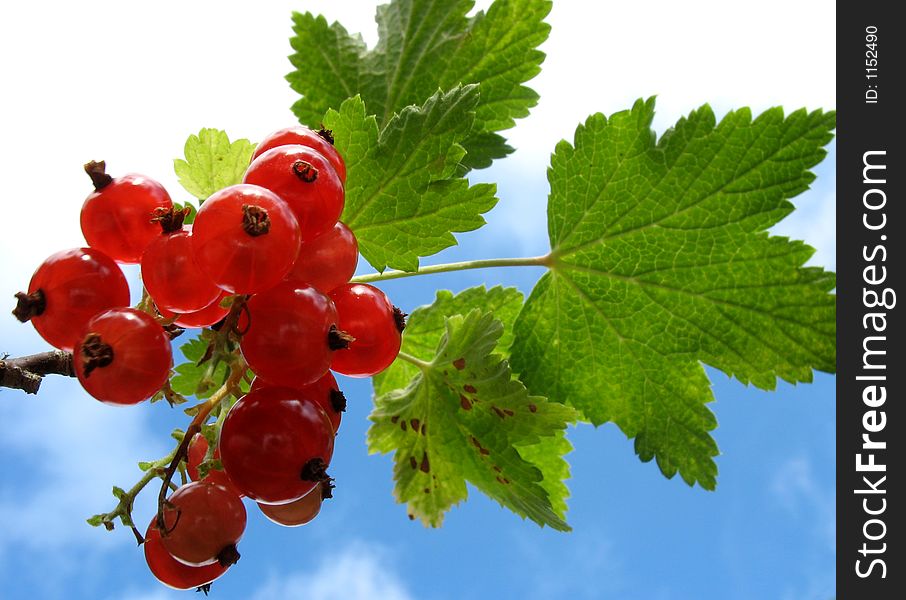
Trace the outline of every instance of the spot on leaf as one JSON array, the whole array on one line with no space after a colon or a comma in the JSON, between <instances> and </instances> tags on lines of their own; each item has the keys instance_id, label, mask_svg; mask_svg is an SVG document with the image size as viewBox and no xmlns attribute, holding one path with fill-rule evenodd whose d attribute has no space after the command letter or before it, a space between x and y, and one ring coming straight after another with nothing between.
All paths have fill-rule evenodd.
<instances>
[{"instance_id":1,"label":"spot on leaf","mask_svg":"<svg viewBox=\"0 0 906 600\"><path fill-rule=\"evenodd\" d=\"M473 436L470 436L470 440L473 445L479 450L480 455L485 456L489 455L490 451L482 446L478 439Z\"/></svg>"}]
</instances>

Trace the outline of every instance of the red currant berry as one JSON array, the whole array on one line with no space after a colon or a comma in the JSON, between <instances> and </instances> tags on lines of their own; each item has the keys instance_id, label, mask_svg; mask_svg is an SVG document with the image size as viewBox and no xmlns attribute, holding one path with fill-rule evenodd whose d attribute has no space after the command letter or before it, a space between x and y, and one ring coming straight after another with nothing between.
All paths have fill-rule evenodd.
<instances>
[{"instance_id":1,"label":"red currant berry","mask_svg":"<svg viewBox=\"0 0 906 600\"><path fill-rule=\"evenodd\" d=\"M340 425L342 414L346 409L346 399L344 394L340 391L335 378L329 370L325 375L312 384L300 386L288 386L298 390L300 395L311 399L317 402L327 414L336 433ZM249 392L264 388L275 387L256 377L251 383Z\"/></svg>"},{"instance_id":2,"label":"red currant berry","mask_svg":"<svg viewBox=\"0 0 906 600\"><path fill-rule=\"evenodd\" d=\"M196 481L202 481L199 476L198 466L205 460L209 447L206 439L202 434L198 433L191 440L187 452L186 469L191 480ZM210 469L203 480L224 487L242 497L242 495L233 485L226 471L219 469ZM214 460L220 460L219 450L215 448L213 455Z\"/></svg>"},{"instance_id":3,"label":"red currant berry","mask_svg":"<svg viewBox=\"0 0 906 600\"><path fill-rule=\"evenodd\" d=\"M232 407L223 424L219 441L219 448L223 465L236 488L255 501L273 504L286 503L300 498L320 482L329 480L325 472L333 453L334 433L329 419L318 403L289 388L264 388L246 394Z\"/></svg>"},{"instance_id":4,"label":"red currant berry","mask_svg":"<svg viewBox=\"0 0 906 600\"><path fill-rule=\"evenodd\" d=\"M171 588L179 590L190 590L210 583L218 578L229 569L216 562L210 565L199 567L188 566L176 560L167 552L162 543L160 533L155 524L156 519L153 519L145 534L144 551L146 561L153 575L162 583Z\"/></svg>"},{"instance_id":5,"label":"red currant berry","mask_svg":"<svg viewBox=\"0 0 906 600\"><path fill-rule=\"evenodd\" d=\"M95 398L106 403L120 405L136 404L150 397L162 387L169 377L172 360L170 340L160 325L149 314L130 308L119 308L103 312L88 321L74 351L74 364L77 377L86 391Z\"/></svg>"},{"instance_id":6,"label":"red currant berry","mask_svg":"<svg viewBox=\"0 0 906 600\"><path fill-rule=\"evenodd\" d=\"M141 261L141 273L144 286L158 308L178 313L189 313L202 310L220 297L222 290L212 282L198 264L193 255L191 237L191 225L177 227L175 231L166 231L150 242L143 253Z\"/></svg>"},{"instance_id":7,"label":"red currant berry","mask_svg":"<svg viewBox=\"0 0 906 600\"><path fill-rule=\"evenodd\" d=\"M274 385L297 387L314 382L327 372L335 349L345 346L345 338L336 328L337 314L333 304L327 296L309 286L292 282L284 282L271 289L253 296L247 303L247 319L240 319L239 329L245 331L240 344L242 353L250 368L262 379Z\"/></svg>"},{"instance_id":8,"label":"red currant berry","mask_svg":"<svg viewBox=\"0 0 906 600\"><path fill-rule=\"evenodd\" d=\"M217 323L225 318L229 312L229 308L224 308L221 304L228 295L222 291L216 300L201 310L179 315L174 324L184 328L198 328L209 327Z\"/></svg>"},{"instance_id":9,"label":"red currant berry","mask_svg":"<svg viewBox=\"0 0 906 600\"><path fill-rule=\"evenodd\" d=\"M131 264L138 263L145 248L160 232L159 226L151 221L156 210L172 208L171 197L158 182L142 175L130 174L114 179L105 173L105 165L102 161L86 163L85 169L94 183L95 191L87 197L81 210L80 221L83 234L89 245L100 250L118 262Z\"/></svg>"},{"instance_id":10,"label":"red currant berry","mask_svg":"<svg viewBox=\"0 0 906 600\"><path fill-rule=\"evenodd\" d=\"M356 269L358 258L358 244L351 230L341 222L337 222L331 230L309 241L301 243L299 254L286 279L306 283L325 293L349 281Z\"/></svg>"},{"instance_id":11,"label":"red currant berry","mask_svg":"<svg viewBox=\"0 0 906 600\"><path fill-rule=\"evenodd\" d=\"M318 485L301 498L290 503L278 505L272 505L260 503L257 504L260 510L268 519L277 524L288 527L297 527L311 522L319 513L323 501L322 486L331 486L330 482Z\"/></svg>"},{"instance_id":12,"label":"red currant berry","mask_svg":"<svg viewBox=\"0 0 906 600\"><path fill-rule=\"evenodd\" d=\"M385 294L377 288L367 284L345 284L333 290L329 295L336 305L340 328L354 338L346 350L334 354L331 367L334 371L353 377L366 377L371 376L387 368L398 355L401 344L401 333L404 326L404 315L394 307Z\"/></svg>"},{"instance_id":13,"label":"red currant berry","mask_svg":"<svg viewBox=\"0 0 906 600\"><path fill-rule=\"evenodd\" d=\"M255 185L240 184L221 189L203 203L196 216L191 237L194 254L199 265L216 285L232 294L251 294L270 288L283 279L297 256L300 240L299 224L286 202L272 192Z\"/></svg>"},{"instance_id":14,"label":"red currant berry","mask_svg":"<svg viewBox=\"0 0 906 600\"><path fill-rule=\"evenodd\" d=\"M128 306L130 299L128 285L125 277L115 262L99 250L88 248L78 248L58 252L46 259L33 275L27 293L17 293L18 304L13 313L21 322L31 321L40 335L50 344L64 351L71 351L84 325L99 312L114 308Z\"/></svg>"},{"instance_id":15,"label":"red currant berry","mask_svg":"<svg viewBox=\"0 0 906 600\"><path fill-rule=\"evenodd\" d=\"M303 126L295 126L279 130L267 136L256 148L252 160L269 150L276 147L286 145L300 145L312 148L328 159L339 177L342 183L346 183L346 170L345 163L333 144L332 132L325 130L315 131Z\"/></svg>"},{"instance_id":16,"label":"red currant berry","mask_svg":"<svg viewBox=\"0 0 906 600\"><path fill-rule=\"evenodd\" d=\"M259 185L272 191L286 201L300 222L302 241L309 241L329 231L338 221L344 208L345 196L342 183L327 159L315 150L301 145L287 145L271 149L252 161L243 179L243 183Z\"/></svg>"},{"instance_id":17,"label":"red currant berry","mask_svg":"<svg viewBox=\"0 0 906 600\"><path fill-rule=\"evenodd\" d=\"M242 501L235 493L219 485L203 481L187 483L177 490L169 497L169 506L165 507L163 512L166 535L162 535L162 544L169 554L178 561L190 566L202 566L217 563L227 567L238 561L239 556L236 546L244 532L246 524L246 511Z\"/></svg>"}]
</instances>

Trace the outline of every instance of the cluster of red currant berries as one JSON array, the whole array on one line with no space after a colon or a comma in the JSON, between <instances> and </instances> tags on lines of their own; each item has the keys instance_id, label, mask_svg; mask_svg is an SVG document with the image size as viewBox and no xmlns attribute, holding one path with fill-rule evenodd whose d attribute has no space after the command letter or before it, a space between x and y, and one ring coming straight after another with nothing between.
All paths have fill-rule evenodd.
<instances>
[{"instance_id":1,"label":"cluster of red currant berries","mask_svg":"<svg viewBox=\"0 0 906 600\"><path fill-rule=\"evenodd\" d=\"M167 191L157 182L135 173L112 179L102 162L85 165L96 189L84 202L80 224L89 247L56 252L36 270L27 293L19 293L15 315L22 321L30 320L43 338L58 349L73 352L74 372L87 392L102 402L127 406L150 398L168 382L172 361L171 342L165 324L189 328L217 327L237 301L244 303L235 328L243 360L255 374L250 390L227 413L213 454L204 436L194 435L188 448L187 469L193 481L174 491L146 532L144 548L149 568L160 581L179 590L208 585L238 559L236 545L245 529L246 513L241 497L253 499L268 518L289 527L307 523L319 512L322 499L330 497L333 483L326 473L345 401L330 370L354 377L368 377L388 367L399 351L405 316L374 286L349 283L357 265L358 249L354 235L339 219L344 208L346 168L328 132L295 127L272 133L258 147L241 183L222 189L203 202L192 225L182 223L188 211L175 209ZM129 286L117 264L140 264L144 288L154 305L149 312L129 307ZM210 455L223 466L199 478L198 465Z\"/></svg>"}]
</instances>

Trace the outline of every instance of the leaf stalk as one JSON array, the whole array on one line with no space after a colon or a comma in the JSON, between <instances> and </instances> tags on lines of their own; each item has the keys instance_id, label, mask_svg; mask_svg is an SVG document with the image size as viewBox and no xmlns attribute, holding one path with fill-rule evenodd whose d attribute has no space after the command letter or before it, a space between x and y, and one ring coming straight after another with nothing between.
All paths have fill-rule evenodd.
<instances>
[{"instance_id":1,"label":"leaf stalk","mask_svg":"<svg viewBox=\"0 0 906 600\"><path fill-rule=\"evenodd\" d=\"M350 283L369 283L416 276L451 272L475 269L506 267L525 267L538 266L550 268L552 264L552 256L548 254L543 256L531 257L486 259L424 266L414 271L387 270L381 273L374 273L356 276L351 279Z\"/></svg>"}]
</instances>

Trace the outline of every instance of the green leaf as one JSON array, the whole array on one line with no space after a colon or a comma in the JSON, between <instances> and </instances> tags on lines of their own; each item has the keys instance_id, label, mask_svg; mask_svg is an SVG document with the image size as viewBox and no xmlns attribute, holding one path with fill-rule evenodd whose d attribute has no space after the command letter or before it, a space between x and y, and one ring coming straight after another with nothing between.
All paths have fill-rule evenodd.
<instances>
[{"instance_id":1,"label":"green leaf","mask_svg":"<svg viewBox=\"0 0 906 600\"><path fill-rule=\"evenodd\" d=\"M226 380L228 368L226 362L221 362L215 366L212 361L206 361L200 365L196 363L203 358L210 342L202 337L197 337L183 344L179 349L188 361L175 367L176 374L171 379L171 388L176 392L185 396L195 396L200 399L209 397Z\"/></svg>"},{"instance_id":2,"label":"green leaf","mask_svg":"<svg viewBox=\"0 0 906 600\"><path fill-rule=\"evenodd\" d=\"M144 471L148 471L150 469L154 466L154 462L152 461L139 461L138 464L139 469L144 472Z\"/></svg>"},{"instance_id":3,"label":"green leaf","mask_svg":"<svg viewBox=\"0 0 906 600\"><path fill-rule=\"evenodd\" d=\"M462 159L460 173L464 175L471 169L481 169L489 167L494 159L503 158L515 150L508 145L502 136L492 133L479 135L474 135L463 141L462 145L466 151L466 156Z\"/></svg>"},{"instance_id":4,"label":"green leaf","mask_svg":"<svg viewBox=\"0 0 906 600\"><path fill-rule=\"evenodd\" d=\"M523 84L539 73L544 54L536 48L547 39L550 27L543 21L551 9L550 0L496 0L487 11L467 17L474 4L471 0L396 0L378 7L379 43L369 52L359 36L352 36L338 23L329 24L323 17L297 13L293 14L292 63L296 69L286 77L292 88L303 96L292 108L302 122L315 127L329 108L338 108L346 98L359 94L382 126L409 105L419 105L439 88L447 90L461 84L481 84L481 95L473 128L462 145L471 151L463 163L466 167L481 168L512 151L503 138L494 133L514 126L515 119L525 117L538 100L537 94Z\"/></svg>"},{"instance_id":5,"label":"green leaf","mask_svg":"<svg viewBox=\"0 0 906 600\"><path fill-rule=\"evenodd\" d=\"M188 416L195 417L200 412L203 407L202 405L198 404L183 409L184 414Z\"/></svg>"},{"instance_id":6,"label":"green leaf","mask_svg":"<svg viewBox=\"0 0 906 600\"><path fill-rule=\"evenodd\" d=\"M203 201L216 191L228 186L241 183L243 175L249 164L255 145L245 138L231 142L225 132L216 129L202 128L198 135L192 135L187 139L184 150L185 159L174 159L174 168L181 184L190 194Z\"/></svg>"},{"instance_id":7,"label":"green leaf","mask_svg":"<svg viewBox=\"0 0 906 600\"><path fill-rule=\"evenodd\" d=\"M517 450L522 458L532 464L544 474L540 484L545 489L552 504L552 508L557 515L565 519L567 508L566 500L570 494L565 482L571 476L568 462L564 459L564 455L574 450L563 431L553 436L541 438L538 443L517 446Z\"/></svg>"},{"instance_id":8,"label":"green leaf","mask_svg":"<svg viewBox=\"0 0 906 600\"><path fill-rule=\"evenodd\" d=\"M457 242L451 233L477 229L486 223L481 215L496 205L495 186L487 184L469 185L467 180L457 175L464 150L458 143L469 130L478 96L476 86L465 86L443 93L438 91L420 107L409 107L393 117L380 134L375 117L367 116L365 104L357 97L344 101L338 111L328 111L324 125L333 131L337 148L343 156L357 158L347 161L348 171L345 208L342 219L356 234L361 254L379 271L387 266L410 271L417 270L419 257L433 254Z\"/></svg>"},{"instance_id":9,"label":"green leaf","mask_svg":"<svg viewBox=\"0 0 906 600\"><path fill-rule=\"evenodd\" d=\"M240 393L245 394L249 392L251 388L251 382L255 376L254 372L249 369L245 378L241 379L238 386ZM223 406L223 403L220 405Z\"/></svg>"},{"instance_id":10,"label":"green leaf","mask_svg":"<svg viewBox=\"0 0 906 600\"><path fill-rule=\"evenodd\" d=\"M512 325L522 306L524 296L517 288L496 286L488 290L483 286L477 286L463 291L456 295L446 290L438 290L434 303L415 309L408 317L402 339L401 352L428 363L434 358L437 346L446 331L446 320L449 316L467 313L476 307L494 315L503 325L503 330L494 351L502 357L506 357L513 339ZM373 377L375 395L381 395L396 389L405 388L420 370L410 362L398 359L388 368Z\"/></svg>"},{"instance_id":11,"label":"green leaf","mask_svg":"<svg viewBox=\"0 0 906 600\"><path fill-rule=\"evenodd\" d=\"M812 370L835 371L835 277L822 269L802 266L814 251L803 243L768 235L765 231L793 210L787 199L805 190L814 177L808 170L823 158L835 124L834 113L796 111L785 118L780 108L769 110L753 121L748 109L731 112L718 124L707 105L681 120L657 142L650 126L655 111L652 99L612 116L594 115L577 129L574 143L560 142L552 158L548 215L553 267L537 284L516 322L512 364L531 391L572 404L595 424L613 420L634 442L641 460L656 459L666 477L679 473L687 483L715 487L717 447L709 433L717 424L706 404L713 399L702 363L766 390L775 387L777 377L792 382L812 380Z\"/></svg>"},{"instance_id":12,"label":"green leaf","mask_svg":"<svg viewBox=\"0 0 906 600\"><path fill-rule=\"evenodd\" d=\"M201 433L208 445L208 452L213 458L213 449L217 447L220 429L218 425L210 424L204 424L201 428ZM229 402L229 400L224 400L225 404ZM217 407L220 408L224 405L222 404Z\"/></svg>"},{"instance_id":13,"label":"green leaf","mask_svg":"<svg viewBox=\"0 0 906 600\"><path fill-rule=\"evenodd\" d=\"M506 361L492 353L503 332L503 324L490 313L476 307L466 314L447 317L433 360L421 364L420 371L405 389L392 390L376 397L368 439L370 452L394 452L397 500L407 503L409 514L432 526L439 526L447 510L467 497L466 481L517 514L561 531L570 529L563 518L565 490L546 478L566 473L560 453L569 447L545 442L556 438L576 416L574 409L533 396L513 376ZM539 444L554 453L542 462L529 449L524 459L522 449Z\"/></svg>"},{"instance_id":14,"label":"green leaf","mask_svg":"<svg viewBox=\"0 0 906 600\"><path fill-rule=\"evenodd\" d=\"M289 40L294 51L289 58L295 70L286 76L291 88L304 96L293 105L293 111L303 124L313 127L318 126L329 108L337 108L348 98L355 96L358 92L361 57L367 53L366 46L359 35L351 36L341 24L336 22L329 25L323 16L294 12L292 17L294 36Z\"/></svg>"},{"instance_id":15,"label":"green leaf","mask_svg":"<svg viewBox=\"0 0 906 600\"><path fill-rule=\"evenodd\" d=\"M113 486L112 489L112 493L114 497L118 500L122 500L122 499L126 494L125 490L117 486Z\"/></svg>"},{"instance_id":16,"label":"green leaf","mask_svg":"<svg viewBox=\"0 0 906 600\"><path fill-rule=\"evenodd\" d=\"M106 515L104 514L98 514L86 519L86 522L93 527L97 527L105 523L105 519Z\"/></svg>"},{"instance_id":17,"label":"green leaf","mask_svg":"<svg viewBox=\"0 0 906 600\"><path fill-rule=\"evenodd\" d=\"M215 459L205 459L200 462L197 467L199 479L204 479L213 470L218 470L222 471L223 469L222 463L220 459Z\"/></svg>"}]
</instances>

